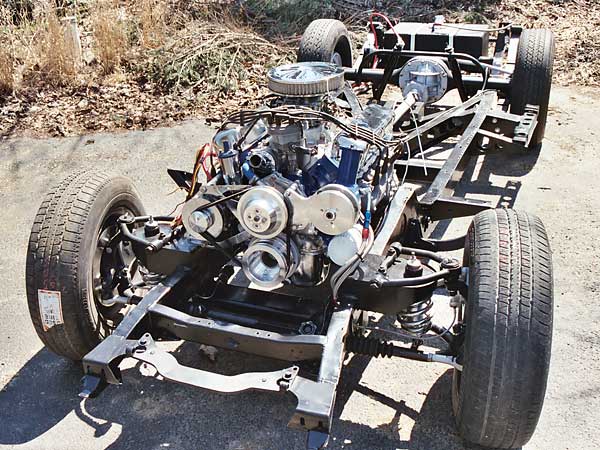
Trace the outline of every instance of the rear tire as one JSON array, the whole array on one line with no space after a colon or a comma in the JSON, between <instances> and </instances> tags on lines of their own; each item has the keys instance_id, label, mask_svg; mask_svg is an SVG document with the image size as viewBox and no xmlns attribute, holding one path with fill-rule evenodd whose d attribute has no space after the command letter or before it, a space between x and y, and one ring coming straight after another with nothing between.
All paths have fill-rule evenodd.
<instances>
[{"instance_id":1,"label":"rear tire","mask_svg":"<svg viewBox=\"0 0 600 450\"><path fill-rule=\"evenodd\" d=\"M475 216L469 230L465 251L465 260L469 267L469 292L466 304L465 319L466 335L459 360L463 365L463 371L454 371L452 391L453 409L460 434L468 441L485 447L500 448L519 448L528 442L533 434L541 412L546 388L551 349L553 305L553 287L551 253L546 233L541 220L533 215L506 209L484 211Z\"/></svg>"},{"instance_id":2,"label":"rear tire","mask_svg":"<svg viewBox=\"0 0 600 450\"><path fill-rule=\"evenodd\" d=\"M35 218L30 237L26 265L26 285L28 306L35 330L46 347L54 353L75 361L80 360L110 332L109 325L116 323L122 318L120 304L103 304L98 295L97 283L105 282L118 249L116 219L126 212L136 215L143 215L144 209L138 194L129 178L84 172L71 175L54 187L44 199ZM40 304L45 304L45 318L41 316ZM103 264L104 270L96 272L97 264ZM111 282L117 279L111 275Z\"/></svg>"},{"instance_id":3,"label":"rear tire","mask_svg":"<svg viewBox=\"0 0 600 450\"><path fill-rule=\"evenodd\" d=\"M527 104L539 105L538 124L529 146L531 148L541 144L545 133L552 80L554 55L555 51L554 34L549 29L531 29L522 31L518 45L516 63L511 85L510 106L511 112L520 115L524 113Z\"/></svg>"},{"instance_id":4,"label":"rear tire","mask_svg":"<svg viewBox=\"0 0 600 450\"><path fill-rule=\"evenodd\" d=\"M311 22L303 34L297 54L297 62L304 62L316 61L323 62L331 62L344 67L351 67L353 62L351 41L345 25L340 21L332 19L318 19Z\"/></svg>"}]
</instances>

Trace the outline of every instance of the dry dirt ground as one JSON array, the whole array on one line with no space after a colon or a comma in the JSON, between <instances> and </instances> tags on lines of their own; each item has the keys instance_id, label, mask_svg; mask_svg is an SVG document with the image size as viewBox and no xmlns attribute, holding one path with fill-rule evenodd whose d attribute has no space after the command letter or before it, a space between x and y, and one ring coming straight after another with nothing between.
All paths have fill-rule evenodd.
<instances>
[{"instance_id":1,"label":"dry dirt ground","mask_svg":"<svg viewBox=\"0 0 600 450\"><path fill-rule=\"evenodd\" d=\"M150 211L167 212L178 200L166 195L171 189L164 167L190 168L195 150L212 132L199 122L187 122L169 129L46 140L21 139L0 143L0 199L4 219L0 221L2 286L0 299L0 447L24 449L89 449L302 450L305 436L284 428L294 405L291 397L259 393L225 396L143 377L134 369L125 370L125 385L108 389L101 397L81 404L77 398L81 368L44 351L31 326L25 300L24 272L25 252L30 226L42 195L50 185L70 171L86 168L113 169L134 178ZM600 90L556 88L553 93L546 141L541 153L480 155L472 164L459 190L473 196L507 203L539 215L546 224L554 253L555 281L555 334L549 385L543 414L535 437L524 449L561 450L600 449L600 287L597 267L600 260L600 183ZM454 431L450 400L451 373L446 367L408 362L354 357L346 365L337 402L331 448L365 450L461 450L466 448ZM197 367L208 367L226 373L264 369L263 360L221 351L213 364L190 343L176 349L181 362ZM452 237L464 231L465 221L438 224L432 233Z\"/></svg>"}]
</instances>

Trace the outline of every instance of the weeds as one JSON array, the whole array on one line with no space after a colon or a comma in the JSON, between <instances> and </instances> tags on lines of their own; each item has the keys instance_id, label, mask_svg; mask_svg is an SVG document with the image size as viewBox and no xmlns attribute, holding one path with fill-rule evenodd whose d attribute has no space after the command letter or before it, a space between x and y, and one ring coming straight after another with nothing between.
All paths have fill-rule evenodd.
<instances>
[{"instance_id":1,"label":"weeds","mask_svg":"<svg viewBox=\"0 0 600 450\"><path fill-rule=\"evenodd\" d=\"M164 44L167 30L166 20L167 10L167 6L164 0L142 0L140 18L140 44L145 48L156 48Z\"/></svg>"},{"instance_id":2,"label":"weeds","mask_svg":"<svg viewBox=\"0 0 600 450\"><path fill-rule=\"evenodd\" d=\"M4 0L1 7L4 11L0 16L0 23L7 24L14 24L18 25L25 22L33 20L34 6L33 0Z\"/></svg>"},{"instance_id":3,"label":"weeds","mask_svg":"<svg viewBox=\"0 0 600 450\"><path fill-rule=\"evenodd\" d=\"M115 3L108 1L101 1L92 12L92 23L94 43L94 48L97 58L101 65L104 74L108 74L114 72L121 64L126 54L128 48L127 27Z\"/></svg>"},{"instance_id":4,"label":"weeds","mask_svg":"<svg viewBox=\"0 0 600 450\"><path fill-rule=\"evenodd\" d=\"M76 52L72 41L67 33L65 26L61 23L54 10L51 10L46 13L45 23L40 32L37 47L34 52L37 60L35 65L39 67L42 79L50 84L63 85L67 84L74 80L77 74L77 63Z\"/></svg>"},{"instance_id":5,"label":"weeds","mask_svg":"<svg viewBox=\"0 0 600 450\"><path fill-rule=\"evenodd\" d=\"M261 18L260 22L267 26L264 30L270 34L296 34L301 33L310 22L315 19L325 17L334 17L338 15L334 8L332 0L246 0L245 3L247 13L254 18Z\"/></svg>"},{"instance_id":6,"label":"weeds","mask_svg":"<svg viewBox=\"0 0 600 450\"><path fill-rule=\"evenodd\" d=\"M209 25L205 24L193 24L196 32L173 39L171 43L155 51L148 65L140 69L155 82L167 90L197 89L201 87L204 92L220 92L227 93L238 88L240 81L248 78L250 72L256 71L255 64L262 71L265 67L282 62L291 54L257 35L236 28L228 28L226 24L213 22Z\"/></svg>"},{"instance_id":7,"label":"weeds","mask_svg":"<svg viewBox=\"0 0 600 450\"><path fill-rule=\"evenodd\" d=\"M13 91L14 85L14 77L13 73L14 69L14 59L11 51L9 46L2 42L0 49L0 95L5 95L9 94Z\"/></svg>"}]
</instances>

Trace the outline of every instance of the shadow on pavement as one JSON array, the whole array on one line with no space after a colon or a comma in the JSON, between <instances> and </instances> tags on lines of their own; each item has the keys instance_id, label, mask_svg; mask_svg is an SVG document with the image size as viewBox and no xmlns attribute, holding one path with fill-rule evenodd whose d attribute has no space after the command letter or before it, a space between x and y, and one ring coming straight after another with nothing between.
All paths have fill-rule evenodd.
<instances>
[{"instance_id":1,"label":"shadow on pavement","mask_svg":"<svg viewBox=\"0 0 600 450\"><path fill-rule=\"evenodd\" d=\"M521 181L510 179L506 180L504 185L492 182L492 176L498 176L515 178L523 176L530 172L536 164L543 146L539 146L526 152L519 150L499 149L485 153L482 162L474 157L469 161L460 182L456 185L454 195L458 197L491 196L498 198L494 207L501 208L513 208L521 188ZM444 235L450 224L451 220L443 220L436 223L429 236L436 239L453 237Z\"/></svg>"},{"instance_id":2,"label":"shadow on pavement","mask_svg":"<svg viewBox=\"0 0 600 450\"><path fill-rule=\"evenodd\" d=\"M10 381L0 393L0 444L14 445L29 442L53 427L78 406L78 399L74 392L74 386L78 386L82 374L80 366L60 358L44 349L31 358L28 362Z\"/></svg>"},{"instance_id":3,"label":"shadow on pavement","mask_svg":"<svg viewBox=\"0 0 600 450\"><path fill-rule=\"evenodd\" d=\"M295 406L295 398L291 395L252 392L228 396L141 376L136 367L124 370L124 386L110 386L97 398L81 402L77 396L81 374L79 365L68 362L43 349L31 359L8 384L0 395L0 444L17 445L32 441L53 428L72 412L83 422L94 429L93 436L100 439L116 424L122 428L115 442L106 442L105 447L113 450L125 448L143 449L158 448L217 450L303 450L305 435L285 428ZM421 412L410 408L402 401L398 401L361 384L360 379L370 360L367 356L354 356L344 371L336 405L333 436L343 436L331 442L330 449L344 448L344 438L352 440L352 448L386 450L404 449L419 450L464 449L454 429L450 400L451 370L438 379L428 393ZM219 350L216 363L200 353L196 344L183 344L174 353L183 364L229 374L257 370L275 370L287 364ZM395 410L395 416L389 424L375 428L340 419L344 406L355 391ZM397 427L402 414L415 421L410 440L402 442L398 437Z\"/></svg>"}]
</instances>

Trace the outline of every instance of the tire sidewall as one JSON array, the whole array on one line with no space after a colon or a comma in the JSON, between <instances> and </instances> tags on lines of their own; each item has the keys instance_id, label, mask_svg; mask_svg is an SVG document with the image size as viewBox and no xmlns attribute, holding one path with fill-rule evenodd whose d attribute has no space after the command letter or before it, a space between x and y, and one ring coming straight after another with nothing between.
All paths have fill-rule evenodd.
<instances>
[{"instance_id":1,"label":"tire sidewall","mask_svg":"<svg viewBox=\"0 0 600 450\"><path fill-rule=\"evenodd\" d=\"M465 355L465 348L470 336L469 327L467 327L465 333L465 337L463 344L459 350L459 354L463 358L462 363L462 371L453 368L451 396L453 413L456 420L460 417L460 412L462 405L462 392L460 388L462 378L468 370L468 365L464 359ZM474 284L475 274L476 270L472 262L474 239L472 235L474 232L474 225L471 223L465 239L463 258L463 267L469 267L469 285ZM470 317L473 305L476 301L472 293L474 289L469 289L468 294L463 307L463 323L467 323L468 317Z\"/></svg>"},{"instance_id":2,"label":"tire sidewall","mask_svg":"<svg viewBox=\"0 0 600 450\"><path fill-rule=\"evenodd\" d=\"M336 52L340 54L343 67L352 67L353 62L352 49L352 44L345 25L341 21L330 19L319 19L312 22L305 31L300 43L297 60L300 62L311 61L331 62L333 56ZM318 33L315 39L315 29Z\"/></svg>"},{"instance_id":3,"label":"tire sidewall","mask_svg":"<svg viewBox=\"0 0 600 450\"><path fill-rule=\"evenodd\" d=\"M520 115L524 113L527 104L534 104L539 106L538 124L531 140L530 147L535 147L541 143L545 133L549 104L549 100L552 83L554 52L554 34L548 29L526 29L522 31L518 45L514 71L511 83L510 108L512 113ZM541 50L543 54L539 53L540 49L532 52L538 60L536 64L540 66L530 67L531 61L527 60L531 56L529 47L534 46L536 36L544 32L544 46ZM532 80L532 71L539 73L540 69L545 75ZM540 93L533 83L544 83Z\"/></svg>"},{"instance_id":4,"label":"tire sidewall","mask_svg":"<svg viewBox=\"0 0 600 450\"><path fill-rule=\"evenodd\" d=\"M463 322L466 328L463 344L459 350L459 360L462 365L462 372L454 371L452 385L452 405L458 429L463 439L481 446L497 448L516 448L525 445L533 434L542 410L550 359L552 327L552 275L551 252L546 232L540 219L530 214L508 209L483 211L473 218L465 244L464 262L469 269L468 289Z\"/></svg>"}]
</instances>

